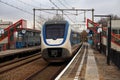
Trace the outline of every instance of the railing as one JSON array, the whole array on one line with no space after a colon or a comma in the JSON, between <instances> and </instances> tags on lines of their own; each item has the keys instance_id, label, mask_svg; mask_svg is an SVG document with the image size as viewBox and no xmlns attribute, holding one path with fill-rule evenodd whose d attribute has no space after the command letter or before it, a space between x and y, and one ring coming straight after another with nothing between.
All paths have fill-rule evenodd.
<instances>
[{"instance_id":1,"label":"railing","mask_svg":"<svg viewBox=\"0 0 120 80\"><path fill-rule=\"evenodd\" d=\"M111 33L111 38L112 42L116 43L114 44L120 45L120 35L116 34L115 35L112 31ZM107 29L103 29L102 35L106 37L107 33Z\"/></svg>"},{"instance_id":2,"label":"railing","mask_svg":"<svg viewBox=\"0 0 120 80\"><path fill-rule=\"evenodd\" d=\"M4 33L2 35L1 33L0 40L1 42L4 38L9 37L11 37L9 36L15 32L17 27L21 25L22 28L22 19L20 20L14 24L10 25L8 28L4 29Z\"/></svg>"},{"instance_id":3,"label":"railing","mask_svg":"<svg viewBox=\"0 0 120 80\"><path fill-rule=\"evenodd\" d=\"M120 51L118 51L114 49L111 48L110 59L120 70ZM120 35L118 34L114 34L112 31L111 34L111 42L113 42L118 46L120 47ZM106 37L107 40L107 27L104 27L102 32L102 36ZM106 55L106 45L101 44L102 47L101 48L102 52ZM97 27L89 28L88 23L87 24L88 29L92 30L95 34L96 32L95 28ZM91 20L87 21L93 24L97 24L96 23L91 21L91 22L89 21ZM98 23L98 25L99 25L99 24Z\"/></svg>"}]
</instances>

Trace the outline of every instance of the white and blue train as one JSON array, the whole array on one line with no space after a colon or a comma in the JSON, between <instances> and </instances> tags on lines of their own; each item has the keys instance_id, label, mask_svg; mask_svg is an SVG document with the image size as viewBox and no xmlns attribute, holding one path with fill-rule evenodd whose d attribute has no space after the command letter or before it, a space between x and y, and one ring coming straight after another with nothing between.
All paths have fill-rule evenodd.
<instances>
[{"instance_id":1,"label":"white and blue train","mask_svg":"<svg viewBox=\"0 0 120 80\"><path fill-rule=\"evenodd\" d=\"M80 33L73 31L70 25L67 21L63 20L64 21L49 21L45 22L45 23L42 28L41 37L41 46L42 56L46 61L51 62L62 62L67 60L71 58L73 54L72 51L72 50L75 44L76 45L80 43Z\"/></svg>"}]
</instances>

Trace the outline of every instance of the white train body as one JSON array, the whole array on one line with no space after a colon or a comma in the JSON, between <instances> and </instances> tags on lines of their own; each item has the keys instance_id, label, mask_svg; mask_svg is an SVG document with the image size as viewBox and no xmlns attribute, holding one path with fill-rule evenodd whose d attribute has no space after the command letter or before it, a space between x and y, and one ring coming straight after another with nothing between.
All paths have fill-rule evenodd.
<instances>
[{"instance_id":1,"label":"white train body","mask_svg":"<svg viewBox=\"0 0 120 80\"><path fill-rule=\"evenodd\" d=\"M74 44L72 40L72 34L70 33L74 32L70 29L72 28L70 27L68 22L66 21L49 21L45 23L42 29L41 38L41 46L42 56L46 61L51 62L62 62L69 59L72 55L72 45ZM79 33L75 34L78 35L75 37L79 37L78 36L81 37L78 34ZM81 42L79 41L81 40L77 40L76 44L77 43ZM77 38L79 39L81 38Z\"/></svg>"}]
</instances>

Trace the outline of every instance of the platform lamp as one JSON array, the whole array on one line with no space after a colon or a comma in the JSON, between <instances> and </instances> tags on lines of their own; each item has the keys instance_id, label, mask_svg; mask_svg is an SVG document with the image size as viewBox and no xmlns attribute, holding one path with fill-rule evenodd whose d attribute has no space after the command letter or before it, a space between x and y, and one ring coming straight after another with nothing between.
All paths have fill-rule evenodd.
<instances>
[{"instance_id":1,"label":"platform lamp","mask_svg":"<svg viewBox=\"0 0 120 80\"><path fill-rule=\"evenodd\" d=\"M106 49L107 55L107 64L110 65L110 60L111 48L111 18L112 20L111 15L94 15L94 17L108 17L110 20L109 25L107 31L107 51Z\"/></svg>"},{"instance_id":2,"label":"platform lamp","mask_svg":"<svg viewBox=\"0 0 120 80\"><path fill-rule=\"evenodd\" d=\"M3 33L4 35L4 29L0 28L0 37L1 37Z\"/></svg>"},{"instance_id":3,"label":"platform lamp","mask_svg":"<svg viewBox=\"0 0 120 80\"><path fill-rule=\"evenodd\" d=\"M100 37L99 35L99 39L100 41L98 46L100 47L100 54L101 52L102 46L101 42L101 38L102 34L101 35L102 31L102 24L101 24L98 26L97 33L99 33Z\"/></svg>"},{"instance_id":4,"label":"platform lamp","mask_svg":"<svg viewBox=\"0 0 120 80\"><path fill-rule=\"evenodd\" d=\"M22 34L25 34L26 32L27 31L23 29L22 32Z\"/></svg>"}]
</instances>

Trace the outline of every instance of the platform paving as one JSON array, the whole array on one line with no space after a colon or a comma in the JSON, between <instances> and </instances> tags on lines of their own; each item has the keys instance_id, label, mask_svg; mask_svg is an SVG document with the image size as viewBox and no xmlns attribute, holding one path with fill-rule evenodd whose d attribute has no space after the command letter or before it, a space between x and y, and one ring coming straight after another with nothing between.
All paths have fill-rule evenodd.
<instances>
[{"instance_id":1,"label":"platform paving","mask_svg":"<svg viewBox=\"0 0 120 80\"><path fill-rule=\"evenodd\" d=\"M76 69L73 67L79 68L79 66L81 66L81 64L74 66L73 65L72 63L72 67L71 67L66 71L64 75L61 75L63 76L59 79L57 80L120 80L120 69L118 69L111 61L111 64L109 65L107 65L107 58L104 54L100 53L94 49L87 43L83 44L86 45L88 45L88 49L87 51L82 65L83 65L82 69L81 67L81 71L80 70L78 75L77 73L77 79L76 77L76 76L75 76L79 69L74 70ZM67 72L72 71L73 74L70 74ZM77 60L78 64L80 62L78 58L78 62ZM81 58L80 56L79 58ZM75 62L74 63L75 65Z\"/></svg>"},{"instance_id":2,"label":"platform paving","mask_svg":"<svg viewBox=\"0 0 120 80\"><path fill-rule=\"evenodd\" d=\"M23 48L19 49L15 49L3 51L0 51L0 59L2 57L11 55L16 54L22 52L26 52L34 50L40 49L40 46L34 46L36 47Z\"/></svg>"},{"instance_id":3,"label":"platform paving","mask_svg":"<svg viewBox=\"0 0 120 80\"><path fill-rule=\"evenodd\" d=\"M99 80L120 80L120 68L119 70L117 66L115 66L111 61L111 64L109 65L107 65L107 60L106 62L107 58L103 53L99 53L98 51L94 50L94 54L97 65L99 74Z\"/></svg>"},{"instance_id":4,"label":"platform paving","mask_svg":"<svg viewBox=\"0 0 120 80\"><path fill-rule=\"evenodd\" d=\"M85 80L99 80L99 75L98 70L95 59L93 52L93 48L92 50L89 44L88 48L88 52L87 61L86 67Z\"/></svg>"}]
</instances>

